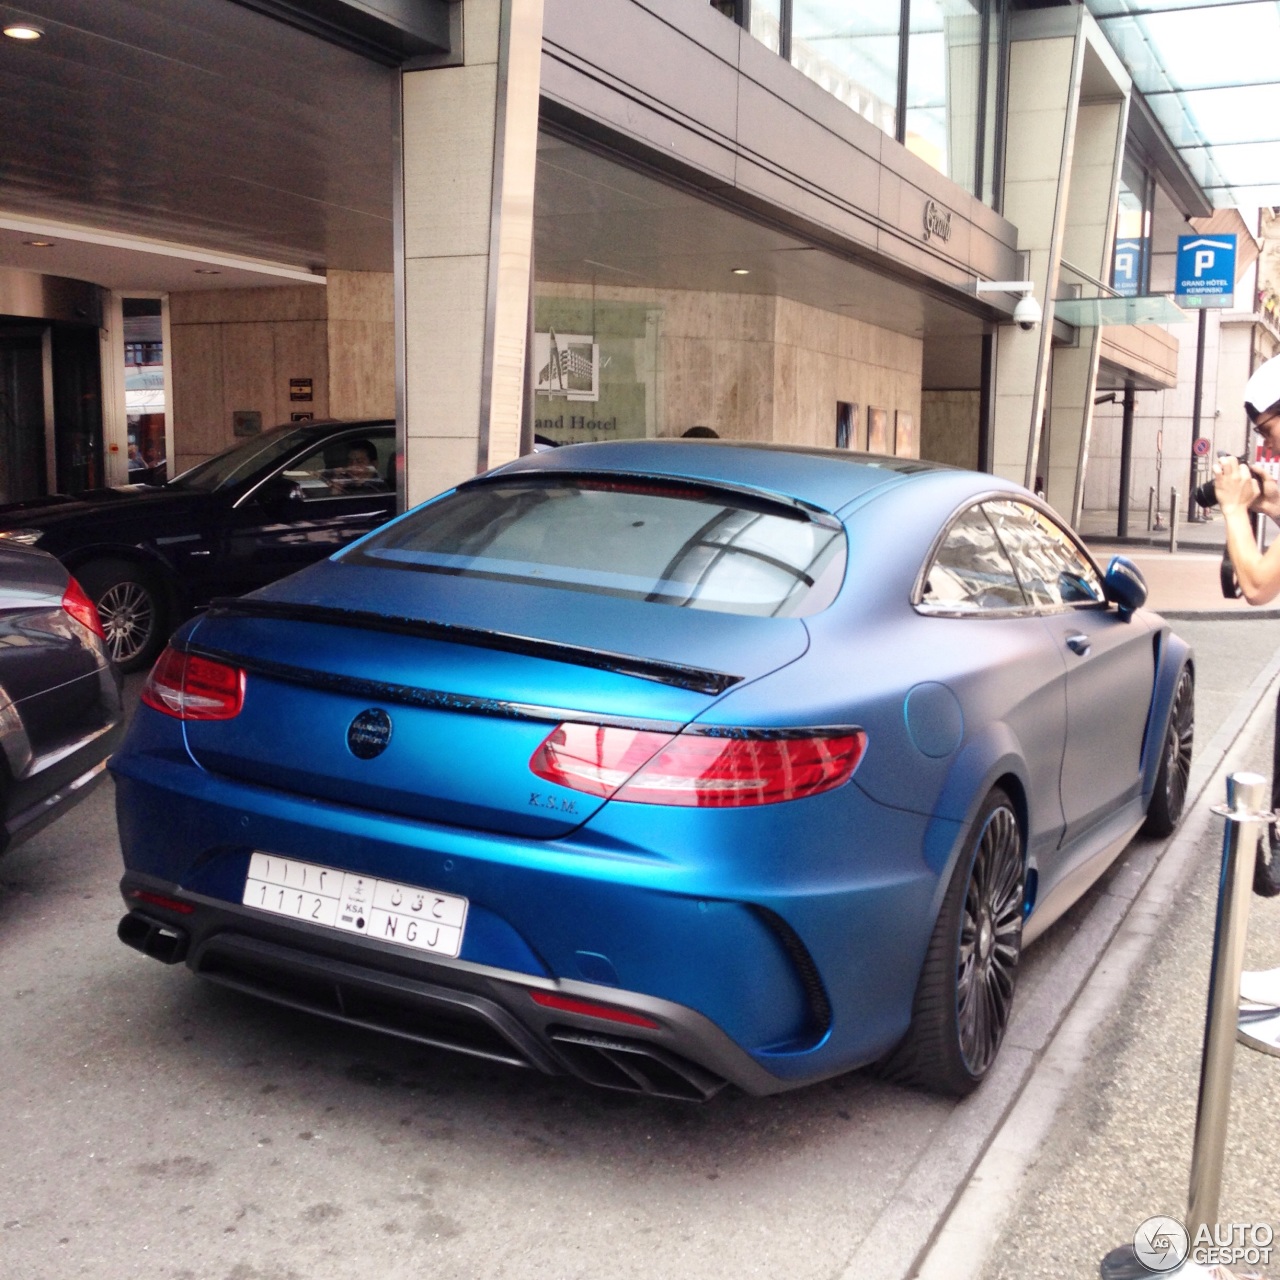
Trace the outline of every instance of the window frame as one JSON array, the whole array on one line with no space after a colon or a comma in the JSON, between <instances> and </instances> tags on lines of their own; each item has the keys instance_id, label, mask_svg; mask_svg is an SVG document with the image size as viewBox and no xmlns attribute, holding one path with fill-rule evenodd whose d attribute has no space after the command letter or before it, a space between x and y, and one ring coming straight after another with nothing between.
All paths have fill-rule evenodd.
<instances>
[{"instance_id":1,"label":"window frame","mask_svg":"<svg viewBox=\"0 0 1280 1280\"><path fill-rule=\"evenodd\" d=\"M947 174L942 174L983 203L1000 213L1003 209L1003 166L1011 0L975 0L979 7L980 34L974 148L974 173L966 184ZM898 78L896 89L894 132L890 135L901 145L906 145L912 0L900 0L898 39ZM779 56L790 63L792 51L792 0L778 0ZM733 0L734 15L725 14L718 2L712 6L750 34L752 0ZM995 67L989 53L994 42L996 48ZM992 24L997 27L997 41L991 41ZM988 114L993 115L992 132L988 134Z\"/></svg>"},{"instance_id":2,"label":"window frame","mask_svg":"<svg viewBox=\"0 0 1280 1280\"><path fill-rule=\"evenodd\" d=\"M1081 540L1048 505L1026 495L997 490L966 499L945 520L923 559L912 588L910 604L919 616L972 619L1058 616L1083 610L1109 610L1112 606L1105 593L1105 576ZM1019 573L1016 561L989 515L983 513L1012 568L1026 600L1025 605L994 609L960 610L929 603L924 598L924 585L937 558L957 521L971 510L996 501L1021 505L1042 515L1061 531L1095 573L1105 596L1101 601L1077 601L1054 605L1040 604L1031 600Z\"/></svg>"}]
</instances>

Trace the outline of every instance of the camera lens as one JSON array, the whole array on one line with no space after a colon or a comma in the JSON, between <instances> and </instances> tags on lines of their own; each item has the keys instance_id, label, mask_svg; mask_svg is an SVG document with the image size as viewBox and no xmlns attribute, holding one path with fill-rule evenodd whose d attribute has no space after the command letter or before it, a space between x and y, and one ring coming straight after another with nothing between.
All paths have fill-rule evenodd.
<instances>
[{"instance_id":1,"label":"camera lens","mask_svg":"<svg viewBox=\"0 0 1280 1280\"><path fill-rule=\"evenodd\" d=\"M1194 501L1201 507L1211 507L1217 505L1215 481L1210 479L1197 487L1193 492Z\"/></svg>"},{"instance_id":2,"label":"camera lens","mask_svg":"<svg viewBox=\"0 0 1280 1280\"><path fill-rule=\"evenodd\" d=\"M1193 493L1194 500L1201 507L1212 507L1218 504L1214 479L1210 478L1209 480L1196 487ZM1247 457L1241 456L1237 460L1247 468L1249 466ZM1232 456L1222 452L1219 457Z\"/></svg>"}]
</instances>

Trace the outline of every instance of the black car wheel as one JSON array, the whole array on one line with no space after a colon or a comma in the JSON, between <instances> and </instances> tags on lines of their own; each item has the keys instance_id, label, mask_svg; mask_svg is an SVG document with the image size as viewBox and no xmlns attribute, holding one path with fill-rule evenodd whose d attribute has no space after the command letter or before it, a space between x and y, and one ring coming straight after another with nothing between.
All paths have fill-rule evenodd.
<instances>
[{"instance_id":1,"label":"black car wheel","mask_svg":"<svg viewBox=\"0 0 1280 1280\"><path fill-rule=\"evenodd\" d=\"M1184 667L1180 673L1163 744L1160 764L1142 833L1156 837L1166 837L1174 831L1181 819L1185 805L1189 780L1194 734L1194 680L1190 668Z\"/></svg>"},{"instance_id":2,"label":"black car wheel","mask_svg":"<svg viewBox=\"0 0 1280 1280\"><path fill-rule=\"evenodd\" d=\"M123 561L103 561L90 564L77 572L77 578L98 609L110 655L123 672L130 672L144 668L153 660L168 633L167 613L162 595L155 583L142 569Z\"/></svg>"},{"instance_id":3,"label":"black car wheel","mask_svg":"<svg viewBox=\"0 0 1280 1280\"><path fill-rule=\"evenodd\" d=\"M932 934L917 988L911 1025L904 1041L883 1064L884 1073L891 1079L955 1097L967 1095L980 1083L993 1064L1009 1022L1021 949L1025 883L1023 840L1011 800L997 788L988 795L973 824L972 833L954 873Z\"/></svg>"}]
</instances>

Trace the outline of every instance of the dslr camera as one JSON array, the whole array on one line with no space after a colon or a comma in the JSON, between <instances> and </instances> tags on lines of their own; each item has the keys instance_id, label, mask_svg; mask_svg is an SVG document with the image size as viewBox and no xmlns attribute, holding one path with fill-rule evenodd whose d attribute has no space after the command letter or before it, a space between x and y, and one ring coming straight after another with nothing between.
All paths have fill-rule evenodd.
<instances>
[{"instance_id":1,"label":"dslr camera","mask_svg":"<svg viewBox=\"0 0 1280 1280\"><path fill-rule=\"evenodd\" d=\"M1194 500L1200 507L1207 508L1218 505L1216 494L1215 481L1213 477L1196 487L1193 493ZM1238 461L1248 469L1251 475L1255 474L1247 456L1239 456ZM1218 458L1233 456L1224 452L1218 454Z\"/></svg>"}]
</instances>

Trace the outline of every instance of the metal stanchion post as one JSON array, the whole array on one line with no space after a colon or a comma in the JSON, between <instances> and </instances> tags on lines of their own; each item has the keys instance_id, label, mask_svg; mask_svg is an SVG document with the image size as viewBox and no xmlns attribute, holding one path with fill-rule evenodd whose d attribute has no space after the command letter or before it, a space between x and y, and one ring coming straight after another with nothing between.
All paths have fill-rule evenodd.
<instances>
[{"instance_id":1,"label":"metal stanchion post","mask_svg":"<svg viewBox=\"0 0 1280 1280\"><path fill-rule=\"evenodd\" d=\"M1156 526L1156 491L1155 486L1150 486L1149 489L1147 519L1147 528L1148 532L1152 531Z\"/></svg>"},{"instance_id":2,"label":"metal stanchion post","mask_svg":"<svg viewBox=\"0 0 1280 1280\"><path fill-rule=\"evenodd\" d=\"M1184 1247L1196 1238L1199 1227L1217 1225L1243 962L1254 859L1258 841L1276 816L1267 808L1270 781L1257 773L1238 772L1227 779L1227 804L1213 809L1226 818L1192 1159ZM1172 1234L1148 1240L1138 1239L1109 1252L1100 1265L1102 1280L1148 1280L1154 1271L1171 1276L1188 1267L1187 1256L1169 1266ZM1208 1274L1192 1262L1189 1271L1197 1275ZM1172 1219L1151 1219L1179 1227Z\"/></svg>"},{"instance_id":3,"label":"metal stanchion post","mask_svg":"<svg viewBox=\"0 0 1280 1280\"><path fill-rule=\"evenodd\" d=\"M1169 539L1169 552L1174 554L1177 550L1178 524L1178 512L1179 494L1177 488L1171 488L1170 493Z\"/></svg>"},{"instance_id":4,"label":"metal stanchion post","mask_svg":"<svg viewBox=\"0 0 1280 1280\"><path fill-rule=\"evenodd\" d=\"M1226 819L1212 962L1207 1003L1206 1024L1189 1191L1187 1228L1193 1238L1198 1227L1217 1222L1240 992L1254 861L1259 840L1273 816L1265 807L1268 800L1268 781L1257 773L1235 773L1227 780L1227 804L1213 809Z\"/></svg>"}]
</instances>

